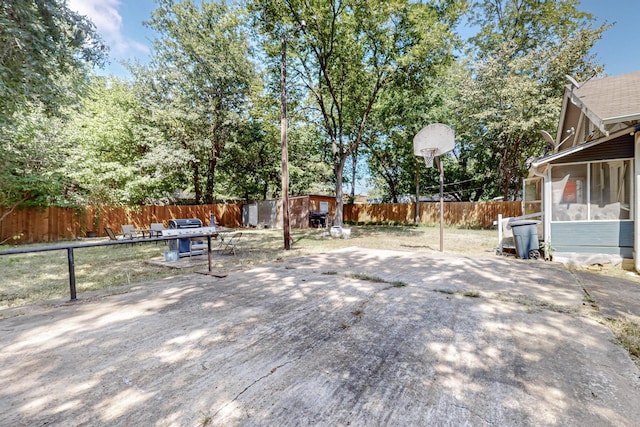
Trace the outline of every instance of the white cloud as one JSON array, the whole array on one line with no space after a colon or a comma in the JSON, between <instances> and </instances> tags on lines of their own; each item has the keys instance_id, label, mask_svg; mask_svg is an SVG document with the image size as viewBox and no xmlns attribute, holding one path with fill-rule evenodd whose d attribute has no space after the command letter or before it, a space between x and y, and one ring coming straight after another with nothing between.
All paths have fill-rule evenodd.
<instances>
[{"instance_id":1,"label":"white cloud","mask_svg":"<svg viewBox=\"0 0 640 427\"><path fill-rule=\"evenodd\" d=\"M140 53L147 55L149 52L149 47L133 39L126 37L123 33L123 20L118 10L121 4L120 0L68 0L68 7L77 12L88 17L96 26L97 30L111 50L110 56L115 59L127 59L133 57Z\"/></svg>"}]
</instances>

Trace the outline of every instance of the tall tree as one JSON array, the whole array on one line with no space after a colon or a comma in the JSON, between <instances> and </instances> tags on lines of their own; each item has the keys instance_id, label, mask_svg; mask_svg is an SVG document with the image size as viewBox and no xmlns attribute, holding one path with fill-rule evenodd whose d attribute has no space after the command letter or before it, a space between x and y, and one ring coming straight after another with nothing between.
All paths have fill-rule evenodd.
<instances>
[{"instance_id":1,"label":"tall tree","mask_svg":"<svg viewBox=\"0 0 640 427\"><path fill-rule=\"evenodd\" d=\"M578 9L579 0L484 0L475 2L471 22L481 27L479 33L471 39L473 48L470 52L470 73L460 82L459 115L460 156L464 165L471 168L469 175L483 176L483 189L474 194L487 198L500 196L505 200L517 198L531 158L542 155L544 144L538 130L553 130L557 124L563 87L566 83L564 75L571 75L580 80L587 80L603 70L588 53L607 26L593 27L593 16Z\"/></svg>"},{"instance_id":2,"label":"tall tree","mask_svg":"<svg viewBox=\"0 0 640 427\"><path fill-rule=\"evenodd\" d=\"M167 199L180 182L176 180L160 179L162 168L177 167L164 159L165 164L161 166L154 160L158 153L153 149L160 144L158 131L144 124L143 110L133 91L130 82L114 78L94 77L88 94L81 99L81 106L76 113L70 115L68 123L65 127L66 159L61 165L61 171L66 171L68 186L72 191L69 195L80 205L92 204L129 205L139 204ZM165 184L172 182L170 188Z\"/></svg>"},{"instance_id":3,"label":"tall tree","mask_svg":"<svg viewBox=\"0 0 640 427\"><path fill-rule=\"evenodd\" d=\"M178 3L172 0L157 0L158 6L147 25L159 32L159 37L154 43L154 54L148 79L149 97L149 108L153 108L155 120L164 126L166 136L182 149L188 151L191 157L187 163L197 203L213 203L216 169L225 147L247 106L248 95L256 75L254 65L249 58L249 44L240 10L231 8L222 1L218 2L186 0Z\"/></svg>"},{"instance_id":4,"label":"tall tree","mask_svg":"<svg viewBox=\"0 0 640 427\"><path fill-rule=\"evenodd\" d=\"M65 160L61 146L65 143L61 133L64 123L63 119L47 115L44 107L38 103L16 111L12 117L12 125L0 129L0 206L7 208L5 214L20 206L45 206L55 204L65 204L63 194L67 175L59 172L59 165Z\"/></svg>"},{"instance_id":5,"label":"tall tree","mask_svg":"<svg viewBox=\"0 0 640 427\"><path fill-rule=\"evenodd\" d=\"M64 76L73 75L82 76L72 71L82 69L87 65L101 65L105 59L107 49L98 36L92 23L85 17L79 15L68 8L65 0L5 0L0 3L0 106L0 126L6 125L13 113L31 103L40 103L48 110L56 110L62 99L67 96L67 86L60 83Z\"/></svg>"},{"instance_id":6,"label":"tall tree","mask_svg":"<svg viewBox=\"0 0 640 427\"><path fill-rule=\"evenodd\" d=\"M431 67L429 73L402 75L395 75L393 84L382 93L374 111L372 131L367 136L365 141L368 151L368 162L371 175L386 199L396 202L401 194L413 194L415 189L415 173L417 160L421 186L439 185L438 174L425 168L421 158L417 159L413 152L413 137L426 125L439 122L450 124L453 106L448 102L453 95L452 82L448 77L451 72L454 59L451 50L441 56L440 63Z\"/></svg>"},{"instance_id":7,"label":"tall tree","mask_svg":"<svg viewBox=\"0 0 640 427\"><path fill-rule=\"evenodd\" d=\"M283 0L255 0L250 3L259 24L271 43L268 53L275 57L282 37L288 38L293 61L291 66L315 104L325 135L323 139L330 148L335 185L336 209L335 224L342 225L343 177L345 162L362 143L370 125L370 117L381 92L390 85L397 73L424 73L448 46L451 34L447 31L457 19L461 2L452 0L430 3L395 0L360 1L356 0ZM291 37L296 27L301 29L300 37Z\"/></svg>"},{"instance_id":8,"label":"tall tree","mask_svg":"<svg viewBox=\"0 0 640 427\"><path fill-rule=\"evenodd\" d=\"M52 112L57 112L80 91L79 82L84 81L88 65L101 65L105 58L106 48L101 42L91 22L68 9L64 0L6 0L0 3L0 205L13 209L21 205L44 205L60 202L64 178L55 172L60 161L59 136L62 120L50 117Z\"/></svg>"}]
</instances>

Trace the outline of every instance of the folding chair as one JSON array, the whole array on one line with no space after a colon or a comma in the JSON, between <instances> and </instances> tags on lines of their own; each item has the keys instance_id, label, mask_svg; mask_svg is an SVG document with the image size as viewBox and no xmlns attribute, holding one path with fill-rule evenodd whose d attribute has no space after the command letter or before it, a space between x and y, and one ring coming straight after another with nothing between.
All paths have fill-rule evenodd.
<instances>
[{"instance_id":1,"label":"folding chair","mask_svg":"<svg viewBox=\"0 0 640 427\"><path fill-rule=\"evenodd\" d=\"M150 237L160 237L162 236L162 232L165 228L163 224L164 223L151 223L150 226Z\"/></svg>"},{"instance_id":2,"label":"folding chair","mask_svg":"<svg viewBox=\"0 0 640 427\"><path fill-rule=\"evenodd\" d=\"M113 231L110 227L104 227L104 230L110 239L111 240L118 240L117 237Z\"/></svg>"},{"instance_id":3,"label":"folding chair","mask_svg":"<svg viewBox=\"0 0 640 427\"><path fill-rule=\"evenodd\" d=\"M135 229L133 225L128 224L126 225L122 225L122 233L124 238L135 239L136 239L140 236L135 232Z\"/></svg>"},{"instance_id":4,"label":"folding chair","mask_svg":"<svg viewBox=\"0 0 640 427\"><path fill-rule=\"evenodd\" d=\"M221 236L221 241L219 247L220 253L227 253L231 254L236 255L236 250L239 244L239 241L242 235L242 232L236 232L226 236Z\"/></svg>"}]
</instances>

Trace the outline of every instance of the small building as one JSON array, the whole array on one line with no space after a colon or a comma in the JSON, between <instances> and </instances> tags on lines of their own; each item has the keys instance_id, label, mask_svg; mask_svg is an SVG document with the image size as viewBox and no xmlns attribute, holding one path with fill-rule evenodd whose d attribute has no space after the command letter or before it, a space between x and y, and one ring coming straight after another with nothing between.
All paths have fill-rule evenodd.
<instances>
[{"instance_id":1,"label":"small building","mask_svg":"<svg viewBox=\"0 0 640 427\"><path fill-rule=\"evenodd\" d=\"M618 263L625 259L635 259L635 269L640 271L640 261L636 255L640 249L638 216L640 157L636 155L640 138L640 72L601 78L579 83L572 80L565 90L557 134L553 140L553 152L532 162L529 179L525 181L524 201L525 213L543 212L543 238L554 250L554 256L574 258L580 263L612 262Z\"/></svg>"},{"instance_id":2,"label":"small building","mask_svg":"<svg viewBox=\"0 0 640 427\"><path fill-rule=\"evenodd\" d=\"M325 227L330 225L335 214L336 204L335 197L331 196L315 195L306 195L302 196L293 196L289 197L289 219L291 228L308 228L312 226L316 226L321 223ZM281 199L257 201L243 205L242 210L243 226L248 226L262 228L282 228L282 224ZM321 221L317 219L321 217Z\"/></svg>"}]
</instances>

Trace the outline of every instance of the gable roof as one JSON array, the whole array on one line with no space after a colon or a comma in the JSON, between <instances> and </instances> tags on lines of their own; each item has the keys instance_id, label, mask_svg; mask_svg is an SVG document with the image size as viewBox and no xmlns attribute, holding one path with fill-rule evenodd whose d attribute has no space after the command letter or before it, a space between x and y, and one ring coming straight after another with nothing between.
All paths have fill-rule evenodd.
<instances>
[{"instance_id":1,"label":"gable roof","mask_svg":"<svg viewBox=\"0 0 640 427\"><path fill-rule=\"evenodd\" d=\"M579 84L574 81L565 87L565 91L556 140L555 152L534 160L531 165L535 169L603 143L614 140L622 136L626 133L633 134L640 131L640 71L631 73L589 80ZM583 122L583 118L597 128L599 132L594 131L592 126L589 134ZM568 139L572 139L572 143L562 146Z\"/></svg>"},{"instance_id":2,"label":"gable roof","mask_svg":"<svg viewBox=\"0 0 640 427\"><path fill-rule=\"evenodd\" d=\"M590 121L606 134L606 125L636 120L640 120L640 71L631 73L590 80L583 83L578 87L568 86L568 97L571 102L583 111Z\"/></svg>"}]
</instances>

